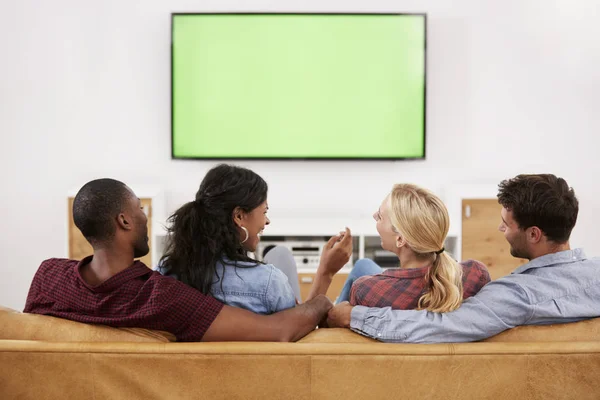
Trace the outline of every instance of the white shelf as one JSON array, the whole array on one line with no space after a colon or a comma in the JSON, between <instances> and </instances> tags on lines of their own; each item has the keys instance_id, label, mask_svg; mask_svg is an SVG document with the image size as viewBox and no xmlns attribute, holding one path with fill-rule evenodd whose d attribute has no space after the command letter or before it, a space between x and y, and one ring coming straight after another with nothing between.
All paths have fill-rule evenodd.
<instances>
[{"instance_id":1,"label":"white shelf","mask_svg":"<svg viewBox=\"0 0 600 400\"><path fill-rule=\"evenodd\" d=\"M297 271L300 274L311 274L316 273L316 269L314 268L298 268ZM343 267L343 268L339 270L337 274L348 274L351 272L351 268L349 267Z\"/></svg>"}]
</instances>

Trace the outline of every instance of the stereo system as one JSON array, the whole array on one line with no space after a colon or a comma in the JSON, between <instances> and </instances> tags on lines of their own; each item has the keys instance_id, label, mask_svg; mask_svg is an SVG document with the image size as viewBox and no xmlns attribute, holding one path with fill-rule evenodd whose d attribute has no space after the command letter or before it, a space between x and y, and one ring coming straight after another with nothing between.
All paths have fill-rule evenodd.
<instances>
[{"instance_id":1,"label":"stereo system","mask_svg":"<svg viewBox=\"0 0 600 400\"><path fill-rule=\"evenodd\" d=\"M297 268L302 269L304 268L316 270L319 266L320 256L323 249L327 242L328 238L314 237L310 238L310 240L286 240L281 237L271 237L271 238L263 236L258 246L256 253L256 258L262 261L266 253L275 246L282 246L288 248L291 252L296 262ZM351 259L346 266L352 266L352 261Z\"/></svg>"}]
</instances>

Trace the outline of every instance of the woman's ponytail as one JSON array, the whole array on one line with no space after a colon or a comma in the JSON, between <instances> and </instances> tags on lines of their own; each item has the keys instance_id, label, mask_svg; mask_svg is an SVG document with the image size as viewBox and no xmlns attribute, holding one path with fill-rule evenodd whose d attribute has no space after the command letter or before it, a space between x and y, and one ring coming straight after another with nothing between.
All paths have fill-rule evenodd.
<instances>
[{"instance_id":1,"label":"woman's ponytail","mask_svg":"<svg viewBox=\"0 0 600 400\"><path fill-rule=\"evenodd\" d=\"M426 276L428 291L420 297L418 304L418 309L426 309L432 312L440 312L440 313L452 311L460 307L463 297L462 272L462 267L445 252L435 256L436 257Z\"/></svg>"}]
</instances>

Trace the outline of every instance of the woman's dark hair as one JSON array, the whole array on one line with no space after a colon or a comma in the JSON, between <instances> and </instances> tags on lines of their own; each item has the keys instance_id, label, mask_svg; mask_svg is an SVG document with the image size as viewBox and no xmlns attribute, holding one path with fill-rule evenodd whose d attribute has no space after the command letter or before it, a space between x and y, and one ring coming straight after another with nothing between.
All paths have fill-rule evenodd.
<instances>
[{"instance_id":1,"label":"woman's dark hair","mask_svg":"<svg viewBox=\"0 0 600 400\"><path fill-rule=\"evenodd\" d=\"M236 206L249 213L267 200L268 185L259 175L248 169L231 165L221 164L211 169L202 180L194 201L185 204L169 217L169 236L166 250L159 264L167 273L176 275L179 280L199 290L205 294L209 294L216 272L216 264L224 257L233 262L242 261L257 262L247 256L241 244L242 239L233 220L233 212Z\"/></svg>"}]
</instances>

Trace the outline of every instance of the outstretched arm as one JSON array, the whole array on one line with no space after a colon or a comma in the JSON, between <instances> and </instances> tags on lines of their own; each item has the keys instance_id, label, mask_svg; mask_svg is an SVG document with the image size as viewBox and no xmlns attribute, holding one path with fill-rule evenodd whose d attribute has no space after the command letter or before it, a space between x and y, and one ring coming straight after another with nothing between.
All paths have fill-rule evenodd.
<instances>
[{"instance_id":1,"label":"outstretched arm","mask_svg":"<svg viewBox=\"0 0 600 400\"><path fill-rule=\"evenodd\" d=\"M331 302L326 296L321 295L298 306L269 315L259 315L239 308L224 306L203 337L201 341L275 341L286 342L297 341L313 330L324 317L332 306Z\"/></svg>"},{"instance_id":2,"label":"outstretched arm","mask_svg":"<svg viewBox=\"0 0 600 400\"><path fill-rule=\"evenodd\" d=\"M528 322L533 314L534 307L530 302L526 292L509 278L503 278L488 284L476 295L466 300L459 309L446 313L435 313L424 310L393 310L389 307L381 308L354 307L345 301L330 310L327 321L328 327L347 327L361 334L386 342L432 343L447 342L465 342L481 340L495 335L503 331Z\"/></svg>"}]
</instances>

